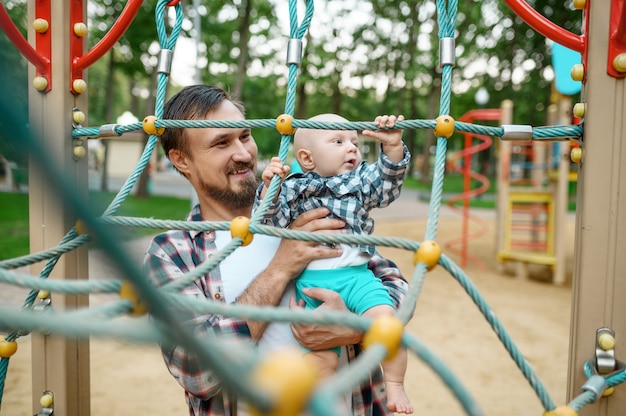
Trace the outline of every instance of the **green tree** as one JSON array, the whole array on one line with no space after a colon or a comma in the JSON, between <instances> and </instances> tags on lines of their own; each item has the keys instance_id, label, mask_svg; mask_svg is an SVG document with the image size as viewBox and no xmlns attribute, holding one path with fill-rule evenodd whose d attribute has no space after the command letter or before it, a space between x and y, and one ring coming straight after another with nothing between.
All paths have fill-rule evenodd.
<instances>
[{"instance_id":1,"label":"green tree","mask_svg":"<svg viewBox=\"0 0 626 416\"><path fill-rule=\"evenodd\" d=\"M26 60L8 38L2 30L0 30L0 72L3 77L8 77L7 84L12 86L12 92L4 91L3 100L11 99L13 107L27 118L28 106L28 89L29 84L27 64ZM20 148L6 138L0 139L0 156L4 156L4 158L17 164L19 168L26 169L28 162L28 154L21 148ZM22 1L7 1L3 6L13 21L24 37L26 36L26 3ZM9 129L0 125L0 130L3 136L11 133ZM5 174L0 167L0 175Z\"/></svg>"}]
</instances>

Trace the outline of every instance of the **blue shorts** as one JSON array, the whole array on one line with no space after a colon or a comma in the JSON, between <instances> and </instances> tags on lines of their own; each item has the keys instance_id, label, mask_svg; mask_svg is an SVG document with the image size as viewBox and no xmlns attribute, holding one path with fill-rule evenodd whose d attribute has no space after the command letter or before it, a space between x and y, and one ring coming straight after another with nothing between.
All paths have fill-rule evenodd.
<instances>
[{"instance_id":1,"label":"blue shorts","mask_svg":"<svg viewBox=\"0 0 626 416\"><path fill-rule=\"evenodd\" d=\"M302 288L323 288L332 290L339 293L347 307L350 311L360 315L374 306L385 305L395 308L392 298L380 279L376 278L367 265L367 264L327 270L311 270L305 269L295 282L297 300L304 299L306 309L315 309L322 303L318 300L302 295ZM339 348L333 350L339 353Z\"/></svg>"}]
</instances>

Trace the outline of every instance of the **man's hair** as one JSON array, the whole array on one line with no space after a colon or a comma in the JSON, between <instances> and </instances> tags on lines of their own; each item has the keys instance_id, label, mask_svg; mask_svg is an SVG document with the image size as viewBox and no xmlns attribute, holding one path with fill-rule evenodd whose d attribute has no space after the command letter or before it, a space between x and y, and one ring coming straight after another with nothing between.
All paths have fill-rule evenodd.
<instances>
[{"instance_id":1,"label":"man's hair","mask_svg":"<svg viewBox=\"0 0 626 416\"><path fill-rule=\"evenodd\" d=\"M165 103L164 110L163 119L178 120L203 120L207 113L217 108L225 100L231 101L245 116L245 108L240 102L233 100L229 94L219 87L202 85L192 85L184 88ZM178 149L184 154L189 156L189 146L184 128L166 128L164 132L160 137L160 141L166 156L169 158L169 151L172 149Z\"/></svg>"}]
</instances>

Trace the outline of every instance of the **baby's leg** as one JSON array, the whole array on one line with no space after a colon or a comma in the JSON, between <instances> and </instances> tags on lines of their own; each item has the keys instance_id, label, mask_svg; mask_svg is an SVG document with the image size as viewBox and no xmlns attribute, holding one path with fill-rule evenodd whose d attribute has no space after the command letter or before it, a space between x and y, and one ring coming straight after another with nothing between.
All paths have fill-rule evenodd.
<instances>
[{"instance_id":1,"label":"baby's leg","mask_svg":"<svg viewBox=\"0 0 626 416\"><path fill-rule=\"evenodd\" d=\"M336 372L339 358L336 352L332 350L321 350L319 351L314 351L308 352L303 356L308 362L315 366L318 371L318 375L320 380L326 379L331 376Z\"/></svg>"},{"instance_id":2,"label":"baby's leg","mask_svg":"<svg viewBox=\"0 0 626 416\"><path fill-rule=\"evenodd\" d=\"M408 414L413 413L413 407L404 388L404 381L407 365L407 352L405 348L400 348L394 358L383 362L382 365L387 396L387 407L390 411L403 414ZM363 315L373 318L383 315L395 315L394 309L387 305L380 305L369 309Z\"/></svg>"}]
</instances>

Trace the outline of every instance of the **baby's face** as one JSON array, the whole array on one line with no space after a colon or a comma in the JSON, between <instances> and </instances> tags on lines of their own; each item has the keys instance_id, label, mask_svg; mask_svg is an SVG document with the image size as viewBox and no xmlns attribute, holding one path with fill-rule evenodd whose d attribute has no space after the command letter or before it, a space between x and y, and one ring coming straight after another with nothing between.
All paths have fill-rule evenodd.
<instances>
[{"instance_id":1,"label":"baby's face","mask_svg":"<svg viewBox=\"0 0 626 416\"><path fill-rule=\"evenodd\" d=\"M319 135L312 140L312 146L310 150L315 161L315 167L314 171L325 177L341 174L353 171L360 165L362 158L359 148L359 139L356 131L341 131L319 130Z\"/></svg>"}]
</instances>

